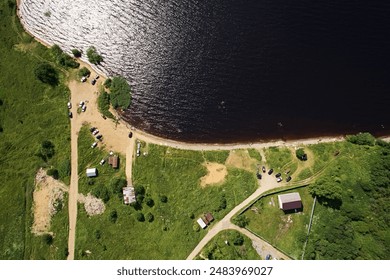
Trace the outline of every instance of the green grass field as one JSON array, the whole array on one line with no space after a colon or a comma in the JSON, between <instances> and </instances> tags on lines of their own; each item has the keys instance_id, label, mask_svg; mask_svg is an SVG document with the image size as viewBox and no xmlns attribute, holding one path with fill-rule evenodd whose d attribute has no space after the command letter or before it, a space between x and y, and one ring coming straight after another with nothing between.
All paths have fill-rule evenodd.
<instances>
[{"instance_id":1,"label":"green grass field","mask_svg":"<svg viewBox=\"0 0 390 280\"><path fill-rule=\"evenodd\" d=\"M201 260L205 259L214 260L257 260L261 259L261 258L252 245L252 242L249 238L235 230L225 230L220 232L205 246L200 254L195 259Z\"/></svg>"},{"instance_id":2,"label":"green grass field","mask_svg":"<svg viewBox=\"0 0 390 280\"><path fill-rule=\"evenodd\" d=\"M278 198L278 194L270 195L261 199L248 209L244 214L250 220L247 228L265 239L278 248L279 248L295 258L300 258L301 256L309 222L313 203L313 199L306 188L299 189L283 192L284 193L298 192L301 196L303 207L303 211L301 212L285 214L282 210L279 209Z\"/></svg>"},{"instance_id":3,"label":"green grass field","mask_svg":"<svg viewBox=\"0 0 390 280\"><path fill-rule=\"evenodd\" d=\"M246 171L232 168L228 170L229 174L222 185L200 188L200 178L206 174L206 168L201 164L205 161L203 152L180 150L150 144L146 146L143 144L143 151L148 150L148 155L137 157L133 168L133 180L135 186L143 186L146 192L144 201L139 210L123 204L121 199L115 197L106 204L106 211L100 216L88 217L83 208L79 209L77 236L77 257L85 259L185 259L192 250L205 234L207 230L200 230L195 220L206 212L211 212L217 221L255 190L256 182L254 175ZM155 219L151 222L147 221L141 222L136 218L139 213L143 213L146 218L149 212ZM207 159L221 158L221 151L214 154L207 152ZM114 224L110 219L110 215L115 209L118 217ZM152 207L145 204L148 197L155 201ZM101 237L98 239L94 236L97 231L101 232ZM167 202L160 201L162 196L167 196ZM90 255L83 253L88 250L92 251Z\"/></svg>"},{"instance_id":4,"label":"green grass field","mask_svg":"<svg viewBox=\"0 0 390 280\"><path fill-rule=\"evenodd\" d=\"M48 49L37 43L28 35L24 32L15 14L15 6L10 5L13 1L1 1L0 6L0 105L0 151L2 155L0 162L0 259L26 259L63 258L66 244L64 223L67 223L66 210L54 218L51 230L56 234L52 247L44 246L40 237L33 236L30 232L30 227L32 223L32 195L34 184L34 176L39 167L54 167L60 171L61 179L65 182L70 182L64 163L70 156L70 130L66 104L69 97L69 91L64 86L50 87L37 80L34 75L34 69L41 61L46 61L54 65ZM53 157L45 162L36 155L43 140L50 140L54 145L55 153ZM52 251L55 246L61 254Z\"/></svg>"}]
</instances>

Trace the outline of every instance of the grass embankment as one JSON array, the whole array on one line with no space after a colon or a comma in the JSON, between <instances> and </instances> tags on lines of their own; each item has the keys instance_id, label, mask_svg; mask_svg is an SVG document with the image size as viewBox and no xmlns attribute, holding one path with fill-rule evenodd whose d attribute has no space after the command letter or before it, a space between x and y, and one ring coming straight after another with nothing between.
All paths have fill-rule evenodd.
<instances>
[{"instance_id":1,"label":"grass embankment","mask_svg":"<svg viewBox=\"0 0 390 280\"><path fill-rule=\"evenodd\" d=\"M136 158L133 168L133 181L136 188L143 187L145 191L144 198L139 207L134 207L123 204L122 199L115 197L106 204L106 212L102 215L89 218L79 209L77 246L80 258L103 259L185 259L205 234L207 230L200 229L195 220L207 212L211 212L217 220L221 219L236 205L256 189L255 175L245 171L229 167L227 178L223 184L201 188L199 179L207 173L206 169L203 164L206 160L217 160L221 162L226 160L228 152L203 152L179 150L150 144L142 143L141 156ZM111 213L116 210L117 218L115 222L110 219ZM145 221L138 220L141 213L145 216ZM153 200L152 206L147 206L147 201ZM91 250L91 255L83 254L86 250ZM151 214L153 217L152 222L147 221ZM100 233L96 239L96 232ZM142 154L147 151L146 157Z\"/></svg>"},{"instance_id":2,"label":"grass embankment","mask_svg":"<svg viewBox=\"0 0 390 280\"><path fill-rule=\"evenodd\" d=\"M205 247L200 254L196 259L200 260L204 259L217 260L256 260L261 259L259 255L253 247L252 242L249 238L235 230L226 230L217 234Z\"/></svg>"},{"instance_id":3,"label":"grass embankment","mask_svg":"<svg viewBox=\"0 0 390 280\"><path fill-rule=\"evenodd\" d=\"M27 34L23 30L15 13L15 1L2 1L0 5L0 100L0 152L2 156L0 163L0 259L64 259L67 244L66 227L68 221L66 208L53 217L51 229L55 234L54 241L51 246L44 244L42 238L33 236L29 231L32 224L32 196L35 174L39 167L53 167L59 170L60 179L68 183L69 179L68 167L70 151L70 129L66 105L69 95L68 89L61 84L55 87L48 86L37 80L33 72L41 62L48 62L61 72L59 67L53 59L49 50L35 41ZM50 140L54 145L54 155L45 161L37 155L44 140ZM60 83L65 78L60 76Z\"/></svg>"}]
</instances>

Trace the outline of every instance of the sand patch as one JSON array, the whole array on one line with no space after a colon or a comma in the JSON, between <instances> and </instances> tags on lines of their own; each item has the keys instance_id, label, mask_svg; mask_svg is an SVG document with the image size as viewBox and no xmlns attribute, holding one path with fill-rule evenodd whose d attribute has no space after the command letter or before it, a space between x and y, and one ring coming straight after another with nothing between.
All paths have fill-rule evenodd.
<instances>
[{"instance_id":1,"label":"sand patch","mask_svg":"<svg viewBox=\"0 0 390 280\"><path fill-rule=\"evenodd\" d=\"M257 169L256 165L257 161L249 156L249 154L247 150L234 150L230 151L229 155L226 161L226 165L246 170L251 172L255 172Z\"/></svg>"},{"instance_id":2,"label":"sand patch","mask_svg":"<svg viewBox=\"0 0 390 280\"><path fill-rule=\"evenodd\" d=\"M32 227L32 232L37 235L49 232L50 227L51 218L60 208L61 210L64 197L64 192L68 192L68 187L64 184L47 175L45 170L41 168L37 173L35 179L35 186L33 196L33 205L34 221Z\"/></svg>"},{"instance_id":3,"label":"sand patch","mask_svg":"<svg viewBox=\"0 0 390 280\"><path fill-rule=\"evenodd\" d=\"M84 207L86 211L89 216L98 215L102 214L105 210L105 206L104 202L100 199L93 196L92 194L88 193L88 195L86 196L82 194L79 194L78 197L78 202L84 204Z\"/></svg>"},{"instance_id":4,"label":"sand patch","mask_svg":"<svg viewBox=\"0 0 390 280\"><path fill-rule=\"evenodd\" d=\"M224 182L225 178L227 174L227 169L225 165L213 162L207 162L203 164L207 169L208 173L203 177L201 179L201 185L202 187L206 187L208 185L218 184Z\"/></svg>"}]
</instances>

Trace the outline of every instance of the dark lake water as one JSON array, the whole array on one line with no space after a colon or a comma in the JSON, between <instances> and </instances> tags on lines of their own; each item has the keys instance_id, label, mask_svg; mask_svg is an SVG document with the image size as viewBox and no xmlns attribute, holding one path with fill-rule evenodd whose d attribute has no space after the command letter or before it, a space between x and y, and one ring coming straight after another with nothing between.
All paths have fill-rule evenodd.
<instances>
[{"instance_id":1,"label":"dark lake water","mask_svg":"<svg viewBox=\"0 0 390 280\"><path fill-rule=\"evenodd\" d=\"M303 138L317 136L329 136L367 131L377 136L390 134L390 35L390 1L312 1L265 0L233 1L220 0L206 1L156 1L107 1L98 2L109 7L95 14L83 28L88 30L98 18L103 18L105 26L101 31L102 35L89 38L86 34L83 40L95 45L105 56L104 70L109 74L120 74L126 77L132 86L134 93L132 106L123 116L136 127L156 135L189 142L250 142L259 140ZM55 35L53 40L65 48L70 48L68 36Z\"/></svg>"}]
</instances>

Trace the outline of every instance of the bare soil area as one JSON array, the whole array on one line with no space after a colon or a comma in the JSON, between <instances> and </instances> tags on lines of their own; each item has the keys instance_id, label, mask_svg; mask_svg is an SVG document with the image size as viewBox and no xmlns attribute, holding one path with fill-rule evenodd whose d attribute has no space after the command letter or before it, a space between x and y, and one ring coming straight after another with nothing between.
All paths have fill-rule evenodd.
<instances>
[{"instance_id":1,"label":"bare soil area","mask_svg":"<svg viewBox=\"0 0 390 280\"><path fill-rule=\"evenodd\" d=\"M227 169L225 165L213 162L207 162L203 164L207 169L208 173L203 177L201 179L201 186L204 187L211 185L223 183L225 180L226 175L227 177Z\"/></svg>"},{"instance_id":2,"label":"bare soil area","mask_svg":"<svg viewBox=\"0 0 390 280\"><path fill-rule=\"evenodd\" d=\"M32 232L37 235L49 232L50 228L51 217L57 212L58 207L63 203L64 193L68 191L68 187L63 183L47 175L45 170L41 168L37 173L35 179L35 186L33 196L33 205L34 221L32 227Z\"/></svg>"},{"instance_id":3,"label":"bare soil area","mask_svg":"<svg viewBox=\"0 0 390 280\"><path fill-rule=\"evenodd\" d=\"M84 207L86 211L89 216L98 215L102 214L105 210L105 206L104 202L100 199L93 196L92 194L88 193L87 197L82 194L79 194L78 197L78 202L84 204Z\"/></svg>"}]
</instances>

